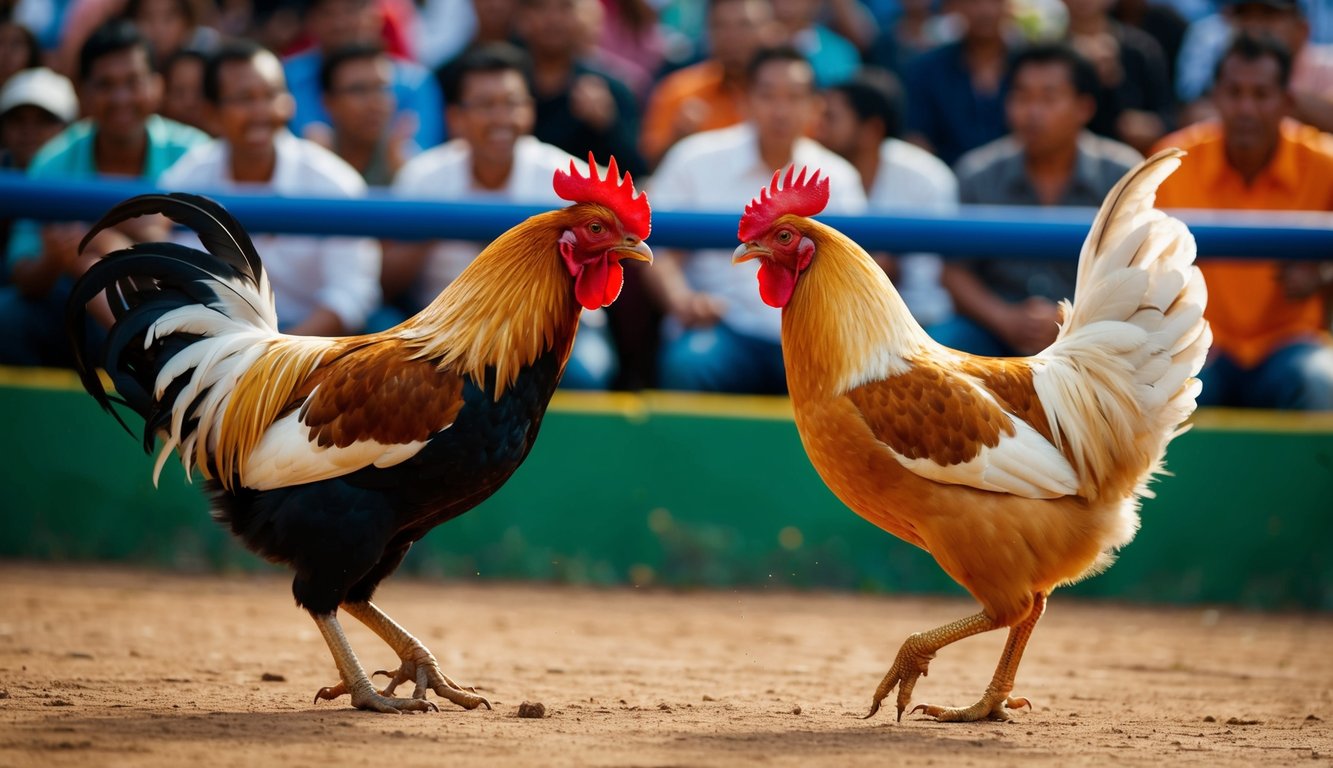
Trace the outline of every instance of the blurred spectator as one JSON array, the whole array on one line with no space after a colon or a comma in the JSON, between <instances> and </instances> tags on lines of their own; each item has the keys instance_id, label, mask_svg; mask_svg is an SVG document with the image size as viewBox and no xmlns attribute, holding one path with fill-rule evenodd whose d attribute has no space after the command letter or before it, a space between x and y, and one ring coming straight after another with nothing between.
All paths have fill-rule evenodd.
<instances>
[{"instance_id":1,"label":"blurred spectator","mask_svg":"<svg viewBox=\"0 0 1333 768\"><path fill-rule=\"evenodd\" d=\"M660 81L649 100L643 119L643 132L640 144L647 163L655 165L670 146L682 138L697 132L731 126L743 120L746 95L746 70L751 57L762 47L776 43L780 32L774 22L770 0L711 0L708 17L709 59L669 74Z\"/></svg>"},{"instance_id":2,"label":"blurred spectator","mask_svg":"<svg viewBox=\"0 0 1333 768\"><path fill-rule=\"evenodd\" d=\"M1161 186L1156 202L1161 207L1333 211L1333 137L1285 118L1292 99L1286 88L1291 73L1289 53L1275 40L1242 35L1229 46L1219 63L1212 97L1221 120L1192 126L1163 139L1162 146L1177 146L1189 152L1180 169ZM1200 376L1203 383L1200 405L1333 410L1333 349L1328 338L1328 305L1333 292L1333 263L1208 260L1200 263L1208 286L1207 318L1214 334L1211 355Z\"/></svg>"},{"instance_id":3,"label":"blurred spectator","mask_svg":"<svg viewBox=\"0 0 1333 768\"><path fill-rule=\"evenodd\" d=\"M1193 104L1190 115L1196 119L1212 115L1212 106L1197 101L1206 97L1205 90L1211 82L1216 63L1234 33L1243 32L1258 36L1271 36L1283 43L1292 54L1292 71L1289 89L1292 100L1293 117L1326 131L1333 130L1333 46L1309 43L1309 25L1295 0L1233 0L1224 5L1220 15L1203 19L1190 27L1181 56L1178 90L1183 101Z\"/></svg>"},{"instance_id":4,"label":"blurred spectator","mask_svg":"<svg viewBox=\"0 0 1333 768\"><path fill-rule=\"evenodd\" d=\"M1063 0L1068 13L1068 42L1094 65L1099 81L1096 102L1097 108L1089 127L1093 132L1124 142L1143 153L1166 132L1174 119L1174 101L1163 54L1156 42L1144 32L1121 24L1109 15L1111 0Z\"/></svg>"},{"instance_id":5,"label":"blurred spectator","mask_svg":"<svg viewBox=\"0 0 1333 768\"><path fill-rule=\"evenodd\" d=\"M884 70L866 68L851 80L827 90L824 96L824 115L818 135L823 144L851 162L859 172L871 212L948 214L957 210L958 184L951 170L940 159L900 138L903 112L903 95L897 79ZM942 262L937 254L913 253L897 255L874 253L918 322L928 330L952 316L952 302L940 282Z\"/></svg>"},{"instance_id":6,"label":"blurred spectator","mask_svg":"<svg viewBox=\"0 0 1333 768\"><path fill-rule=\"evenodd\" d=\"M1142 30L1157 42L1163 53L1173 94L1176 80L1176 64L1188 23L1175 9L1167 5L1146 0L1115 0L1111 13L1113 17L1124 25Z\"/></svg>"},{"instance_id":7,"label":"blurred spectator","mask_svg":"<svg viewBox=\"0 0 1333 768\"><path fill-rule=\"evenodd\" d=\"M211 135L216 134L203 94L203 80L207 59L206 55L199 51L187 48L177 51L162 64L161 71L164 86L161 113L165 117L198 128Z\"/></svg>"},{"instance_id":8,"label":"blurred spectator","mask_svg":"<svg viewBox=\"0 0 1333 768\"><path fill-rule=\"evenodd\" d=\"M588 61L589 42L587 20L598 0L519 0L516 30L532 58L536 107L535 137L577 156L584 156L591 150L599 159L615 155L622 169L641 175L645 166L637 148L639 129L639 109L632 94L626 85Z\"/></svg>"},{"instance_id":9,"label":"blurred spectator","mask_svg":"<svg viewBox=\"0 0 1333 768\"><path fill-rule=\"evenodd\" d=\"M775 18L784 31L786 41L806 57L815 72L817 87L823 88L849 79L860 67L860 52L857 46L821 22L819 17L823 4L820 0L772 0ZM856 0L834 0L841 5L856 5ZM869 24L873 30L873 19L868 19Z\"/></svg>"},{"instance_id":10,"label":"blurred spectator","mask_svg":"<svg viewBox=\"0 0 1333 768\"><path fill-rule=\"evenodd\" d=\"M957 40L961 34L959 19L953 14L937 13L936 0L903 0L898 4L900 13L893 22L882 26L866 57L868 61L899 75L903 73L908 62L917 56L944 44Z\"/></svg>"},{"instance_id":11,"label":"blurred spectator","mask_svg":"<svg viewBox=\"0 0 1333 768\"><path fill-rule=\"evenodd\" d=\"M8 79L0 89L0 171L25 171L39 149L78 117L78 102L72 85L68 79L45 68L34 68L18 72ZM8 216L0 218L0 250L7 249L12 222ZM0 276L6 272L4 255L0 252Z\"/></svg>"},{"instance_id":12,"label":"blurred spectator","mask_svg":"<svg viewBox=\"0 0 1333 768\"><path fill-rule=\"evenodd\" d=\"M454 78L448 70L470 49L492 43L515 43L515 18L518 0L429 0L422 12L421 28L423 36L427 34L428 24L442 27L431 43L422 42L422 60L435 71L442 88L448 96L445 84ZM457 21L459 27L446 32L443 28L453 16L467 21Z\"/></svg>"},{"instance_id":13,"label":"blurred spectator","mask_svg":"<svg viewBox=\"0 0 1333 768\"><path fill-rule=\"evenodd\" d=\"M600 0L584 7L594 12L588 18L589 28L593 35L593 60L628 86L640 103L646 98L664 64L666 43L658 29L656 10L647 0Z\"/></svg>"},{"instance_id":14,"label":"blurred spectator","mask_svg":"<svg viewBox=\"0 0 1333 768\"><path fill-rule=\"evenodd\" d=\"M330 129L327 135L312 134L311 138L331 150L357 170L368 186L388 186L407 158L419 150L411 139L411 124L400 117L395 123L395 104L392 86L392 60L375 45L354 45L334 50L325 58L319 76L325 109L330 119Z\"/></svg>"},{"instance_id":15,"label":"blurred spectator","mask_svg":"<svg viewBox=\"0 0 1333 768\"><path fill-rule=\"evenodd\" d=\"M812 67L796 49L785 46L761 50L751 62L749 73L748 121L738 126L694 134L669 150L651 181L649 192L656 210L740 211L771 180L774 171L793 165L819 169L832 181L828 213L854 214L864 211L866 203L859 173L847 161L806 136L819 106ZM730 249L684 252L665 250L645 275L667 314L659 363L660 385L668 389L747 393L780 393L786 391L780 339L781 313L762 303L756 288L757 265L732 266Z\"/></svg>"},{"instance_id":16,"label":"blurred spectator","mask_svg":"<svg viewBox=\"0 0 1333 768\"><path fill-rule=\"evenodd\" d=\"M160 72L164 63L178 51L188 48L205 52L216 46L219 40L218 32L207 25L210 7L204 5L204 0L126 0L122 16L135 24L148 40L153 51L155 65Z\"/></svg>"},{"instance_id":17,"label":"blurred spectator","mask_svg":"<svg viewBox=\"0 0 1333 768\"><path fill-rule=\"evenodd\" d=\"M16 23L31 31L37 40L39 49L45 51L51 51L61 44L74 4L71 0L18 0L2 4L8 11L8 16Z\"/></svg>"},{"instance_id":18,"label":"blurred spectator","mask_svg":"<svg viewBox=\"0 0 1333 768\"><path fill-rule=\"evenodd\" d=\"M36 38L29 29L18 23L0 16L0 87L12 76L19 71L40 67L42 62L41 52Z\"/></svg>"},{"instance_id":19,"label":"blurred spectator","mask_svg":"<svg viewBox=\"0 0 1333 768\"><path fill-rule=\"evenodd\" d=\"M149 45L131 23L115 19L94 31L85 41L79 57L79 90L86 119L71 125L39 149L26 172L34 179L84 179L101 176L155 180L190 148L207 141L207 136L195 129L155 115L161 96L161 79L151 70ZM98 235L80 254L77 245L88 229L86 222L44 223L17 221L9 243L10 286L0 290L0 326L7 330L0 344L0 363L30 365L67 365L72 361L64 333L64 305L73 283L100 256L142 240L159 239L164 233L159 222L140 218Z\"/></svg>"},{"instance_id":20,"label":"blurred spectator","mask_svg":"<svg viewBox=\"0 0 1333 768\"><path fill-rule=\"evenodd\" d=\"M966 154L956 165L961 203L1056 206L1098 206L1120 177L1143 158L1131 147L1090 134L1085 129L1095 110L1096 74L1091 64L1064 43L1035 45L1016 54L1007 77L1010 83L1005 104L1012 134ZM944 267L944 283L954 299L957 316L934 331L936 339L947 346L985 356L1031 355L1045 348L1055 339L1059 312L1056 301L1073 297L1077 266L1073 260L1056 262L1009 259L988 260L952 261Z\"/></svg>"},{"instance_id":21,"label":"blurred spectator","mask_svg":"<svg viewBox=\"0 0 1333 768\"><path fill-rule=\"evenodd\" d=\"M569 169L571 156L559 148L541 142L530 135L535 118L533 99L528 85L526 56L511 46L501 43L475 48L460 59L453 87L446 90L450 95L450 120L458 137L407 162L394 185L394 193L404 198L541 205L555 208L565 205L555 194L550 181L556 169ZM445 241L430 243L395 243L386 247L383 283L386 297L396 300L406 313L415 313L433 301L475 258L482 248L477 242ZM571 357L561 382L562 387L581 389L606 389L615 373L615 356L606 326L606 313L584 311Z\"/></svg>"},{"instance_id":22,"label":"blurred spectator","mask_svg":"<svg viewBox=\"0 0 1333 768\"><path fill-rule=\"evenodd\" d=\"M160 177L160 187L201 192L260 192L272 195L352 198L364 196L367 187L355 170L329 151L312 142L293 136L285 127L295 105L283 79L282 65L275 55L251 41L224 44L210 59L204 77L204 95L214 113L220 137L190 151ZM254 235L254 243L263 260L276 297L279 326L289 334L331 336L358 333L379 302L380 249L373 239L290 235ZM187 242L197 242L193 234L186 234Z\"/></svg>"},{"instance_id":23,"label":"blurred spectator","mask_svg":"<svg viewBox=\"0 0 1333 768\"><path fill-rule=\"evenodd\" d=\"M964 27L961 40L939 46L909 62L904 80L908 95L907 138L931 151L951 165L965 152L1002 136L1005 132L1003 77L1011 46L1006 40L1010 18L1006 0L952 0L951 7Z\"/></svg>"},{"instance_id":24,"label":"blurred spectator","mask_svg":"<svg viewBox=\"0 0 1333 768\"><path fill-rule=\"evenodd\" d=\"M353 44L376 44L380 39L384 16L375 0L311 0L305 18L307 30L315 45L312 49L286 58L283 62L289 89L296 102L296 110L290 125L291 131L304 137L312 124L322 123L315 131L327 130L329 118L321 98L319 77L322 61L327 52ZM397 106L396 118L414 120L417 128L411 133L418 146L431 147L443 141L445 133L442 99L438 83L430 71L413 62L393 57L393 88Z\"/></svg>"}]
</instances>

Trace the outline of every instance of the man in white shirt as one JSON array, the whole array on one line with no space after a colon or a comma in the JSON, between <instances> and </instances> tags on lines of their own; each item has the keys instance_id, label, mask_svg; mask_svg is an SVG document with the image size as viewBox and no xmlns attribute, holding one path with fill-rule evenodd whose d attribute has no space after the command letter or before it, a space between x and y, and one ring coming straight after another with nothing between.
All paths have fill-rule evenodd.
<instances>
[{"instance_id":1,"label":"man in white shirt","mask_svg":"<svg viewBox=\"0 0 1333 768\"><path fill-rule=\"evenodd\" d=\"M873 68L864 68L854 78L826 90L824 113L819 132L821 142L851 162L860 173L871 212L902 214L949 214L957 211L958 181L948 166L934 155L898 138L902 123L903 107L902 88L890 72ZM924 253L889 254L875 253L876 260L882 264L916 320L928 330L952 316L952 301L940 281L942 265L939 255Z\"/></svg>"},{"instance_id":2,"label":"man in white shirt","mask_svg":"<svg viewBox=\"0 0 1333 768\"><path fill-rule=\"evenodd\" d=\"M245 41L224 46L209 61L204 76L204 94L221 137L188 152L161 176L158 183L165 189L192 191L260 192L265 194L351 198L365 196L366 185L356 170L324 147L292 135L285 127L295 105L285 83L280 61L266 49ZM279 235L257 235L253 238L274 289L280 326L284 332L299 335L342 335L360 332L379 303L380 249L374 240L362 238ZM197 244L192 234L184 239Z\"/></svg>"},{"instance_id":3,"label":"man in white shirt","mask_svg":"<svg viewBox=\"0 0 1333 768\"><path fill-rule=\"evenodd\" d=\"M465 53L450 70L454 81L445 88L449 103L448 122L457 137L410 160L400 170L391 189L396 196L416 199L541 205L555 209L567 206L555 193L551 181L556 169L569 169L571 155L530 135L535 118L535 106L526 75L527 61L523 53L508 43L484 44ZM485 244L468 241L441 240L427 243L387 243L383 283L385 296L406 311L416 312L431 302L477 255ZM616 372L616 356L610 340L604 311L584 311L572 354L561 383L564 388L605 389ZM585 163L576 161L582 172L587 173Z\"/></svg>"},{"instance_id":4,"label":"man in white shirt","mask_svg":"<svg viewBox=\"0 0 1333 768\"><path fill-rule=\"evenodd\" d=\"M675 144L663 159L648 187L655 210L692 210L734 213L738 218L747 203L772 180L773 172L793 164L819 170L831 180L828 213L855 214L863 212L867 203L859 174L847 161L804 135L816 115L817 101L813 70L804 57L792 47L762 49L750 63L747 102L750 120L737 126L695 134ZM758 264L731 265L731 247L691 252L665 251L645 275L667 315L659 359L659 384L668 389L746 393L780 393L786 390L780 340L781 313L763 304L755 287Z\"/></svg>"}]
</instances>

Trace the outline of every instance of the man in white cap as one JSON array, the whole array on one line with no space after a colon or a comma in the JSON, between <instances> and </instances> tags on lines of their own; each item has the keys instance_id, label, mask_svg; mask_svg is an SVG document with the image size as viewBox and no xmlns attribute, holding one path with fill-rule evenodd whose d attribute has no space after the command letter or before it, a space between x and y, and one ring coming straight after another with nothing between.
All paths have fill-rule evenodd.
<instances>
[{"instance_id":1,"label":"man in white cap","mask_svg":"<svg viewBox=\"0 0 1333 768\"><path fill-rule=\"evenodd\" d=\"M20 71L11 77L0 91L0 168L24 170L39 148L78 116L78 101L72 84L69 79L46 68L41 67Z\"/></svg>"}]
</instances>

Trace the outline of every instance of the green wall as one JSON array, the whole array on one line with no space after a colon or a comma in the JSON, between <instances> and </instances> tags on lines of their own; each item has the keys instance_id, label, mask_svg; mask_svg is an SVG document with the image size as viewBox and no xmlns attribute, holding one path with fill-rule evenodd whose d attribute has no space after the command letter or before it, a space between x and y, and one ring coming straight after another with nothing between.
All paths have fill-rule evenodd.
<instances>
[{"instance_id":1,"label":"green wall","mask_svg":"<svg viewBox=\"0 0 1333 768\"><path fill-rule=\"evenodd\" d=\"M559 394L531 457L503 490L476 510L432 532L414 548L404 569L431 576L690 586L815 587L901 592L961 593L929 556L879 531L844 508L823 485L805 458L785 400L668 395L591 395ZM1144 501L1142 531L1109 572L1072 588L1075 593L1149 602L1217 602L1259 607L1333 609L1333 416L1213 411L1199 414L1194 429L1171 445L1167 464L1175 474L1156 483L1157 498ZM186 484L174 458L156 491L151 484L152 459L63 372L0 370L0 436L6 448L0 471L0 556L55 560L111 560L193 569L268 567L241 549L210 519L198 487Z\"/></svg>"}]
</instances>

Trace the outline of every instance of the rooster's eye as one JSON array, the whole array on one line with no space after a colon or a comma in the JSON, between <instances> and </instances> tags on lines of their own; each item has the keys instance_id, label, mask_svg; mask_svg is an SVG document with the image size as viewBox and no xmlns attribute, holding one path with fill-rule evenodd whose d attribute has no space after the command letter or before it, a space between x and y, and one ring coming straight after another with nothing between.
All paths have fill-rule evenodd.
<instances>
[{"instance_id":1,"label":"rooster's eye","mask_svg":"<svg viewBox=\"0 0 1333 768\"><path fill-rule=\"evenodd\" d=\"M784 244L788 244L792 239L792 235L791 231L787 230L783 230L778 234L777 238L780 243Z\"/></svg>"},{"instance_id":2,"label":"rooster's eye","mask_svg":"<svg viewBox=\"0 0 1333 768\"><path fill-rule=\"evenodd\" d=\"M590 232L593 234L600 234L605 230L602 224L598 222L593 222L589 227Z\"/></svg>"}]
</instances>

